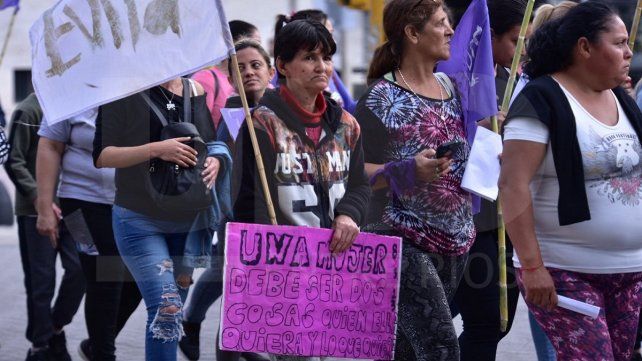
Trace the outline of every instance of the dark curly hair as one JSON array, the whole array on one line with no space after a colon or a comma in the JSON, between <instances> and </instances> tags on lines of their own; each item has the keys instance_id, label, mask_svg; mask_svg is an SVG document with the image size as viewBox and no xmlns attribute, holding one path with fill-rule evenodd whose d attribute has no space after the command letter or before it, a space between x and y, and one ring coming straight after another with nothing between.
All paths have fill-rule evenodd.
<instances>
[{"instance_id":1,"label":"dark curly hair","mask_svg":"<svg viewBox=\"0 0 642 361\"><path fill-rule=\"evenodd\" d=\"M580 4L569 10L566 15L558 19L550 21L539 28L531 38L527 47L527 52L530 60L525 69L526 73L532 78L554 73L565 69L573 64L573 53L578 40L583 37L593 44L598 43L601 34L607 31L609 22L614 18L618 16L614 10L606 4L591 1Z\"/></svg>"}]
</instances>

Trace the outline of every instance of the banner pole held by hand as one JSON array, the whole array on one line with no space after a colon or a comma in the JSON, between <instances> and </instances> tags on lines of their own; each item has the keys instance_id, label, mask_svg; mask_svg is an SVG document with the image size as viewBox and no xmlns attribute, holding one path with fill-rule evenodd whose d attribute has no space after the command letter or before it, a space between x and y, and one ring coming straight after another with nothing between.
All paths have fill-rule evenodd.
<instances>
[{"instance_id":1,"label":"banner pole held by hand","mask_svg":"<svg viewBox=\"0 0 642 361\"><path fill-rule=\"evenodd\" d=\"M497 200L498 230L498 260L500 272L499 275L500 301L500 328L502 332L506 332L508 325L507 283L505 226L503 218L503 211L501 205L501 200L499 196ZM527 4L523 20L521 26L518 41L512 62L510 76L504 94L501 110L504 114L507 114L515 83L517 72L525 42L525 38L528 28L535 1L536 0L529 0ZM492 117L491 120L493 131L500 133L497 117Z\"/></svg>"}]
</instances>

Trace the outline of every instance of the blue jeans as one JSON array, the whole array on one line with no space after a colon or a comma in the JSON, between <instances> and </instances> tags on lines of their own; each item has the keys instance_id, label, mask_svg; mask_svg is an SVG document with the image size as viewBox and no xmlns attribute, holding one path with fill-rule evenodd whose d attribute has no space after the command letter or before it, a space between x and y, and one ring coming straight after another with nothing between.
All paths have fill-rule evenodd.
<instances>
[{"instance_id":1,"label":"blue jeans","mask_svg":"<svg viewBox=\"0 0 642 361\"><path fill-rule=\"evenodd\" d=\"M209 308L222 294L223 285L222 272L223 259L221 254L217 250L223 247L219 243L218 247L213 245L211 266L204 271L198 279L195 284L192 291L192 296L189 303L185 308L185 321L192 323L202 323L206 317L206 313Z\"/></svg>"},{"instance_id":2,"label":"blue jeans","mask_svg":"<svg viewBox=\"0 0 642 361\"><path fill-rule=\"evenodd\" d=\"M223 287L223 274L225 239L223 231L219 231L217 234L219 240L216 246L212 246L212 251L211 266L204 271L198 279L192 290L192 295L188 304L185 308L184 317L184 321L191 323L200 324L205 320L207 309L222 295ZM220 361L236 361L240 359L241 353L237 352L220 350L218 346L218 333L216 343L216 359Z\"/></svg>"},{"instance_id":3,"label":"blue jeans","mask_svg":"<svg viewBox=\"0 0 642 361\"><path fill-rule=\"evenodd\" d=\"M145 343L146 361L176 361L178 341L182 333L183 303L186 297L193 269L181 265L187 235L192 222L179 222L159 220L115 205L113 211L113 228L118 248L123 259L138 285L145 302L148 314Z\"/></svg>"},{"instance_id":4,"label":"blue jeans","mask_svg":"<svg viewBox=\"0 0 642 361\"><path fill-rule=\"evenodd\" d=\"M533 340L535 347L537 355L538 361L556 361L556 352L553 346L547 336L542 329L535 319L532 313L529 311L528 313L530 326Z\"/></svg>"}]
</instances>

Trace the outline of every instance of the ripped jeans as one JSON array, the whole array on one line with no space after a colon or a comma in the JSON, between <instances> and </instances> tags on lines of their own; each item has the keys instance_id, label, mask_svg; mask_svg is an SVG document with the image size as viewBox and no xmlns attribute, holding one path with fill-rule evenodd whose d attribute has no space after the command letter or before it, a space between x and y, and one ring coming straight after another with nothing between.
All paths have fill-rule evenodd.
<instances>
[{"instance_id":1,"label":"ripped jeans","mask_svg":"<svg viewBox=\"0 0 642 361\"><path fill-rule=\"evenodd\" d=\"M191 225L189 222L177 222L160 220L114 205L112 216L114 234L119 251L124 261L134 278L143 296L148 314L145 342L146 361L175 361L177 357L177 346L182 333L183 303L186 297L193 269L181 265L187 233Z\"/></svg>"}]
</instances>

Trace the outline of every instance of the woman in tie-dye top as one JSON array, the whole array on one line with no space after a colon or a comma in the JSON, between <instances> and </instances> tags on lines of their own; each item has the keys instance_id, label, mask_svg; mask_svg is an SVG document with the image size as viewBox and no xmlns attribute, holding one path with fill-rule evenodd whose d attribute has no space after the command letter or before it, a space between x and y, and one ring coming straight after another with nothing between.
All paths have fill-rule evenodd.
<instances>
[{"instance_id":1,"label":"woman in tie-dye top","mask_svg":"<svg viewBox=\"0 0 642 361\"><path fill-rule=\"evenodd\" d=\"M448 305L455 292L463 271L468 251L475 237L471 197L460 185L469 150L465 132L461 105L451 80L444 74L432 72L436 63L450 57L450 42L453 32L441 0L399 0L388 3L384 11L384 28L388 41L376 51L368 76L374 82L358 103L355 115L362 129L366 167L374 192L365 230L403 237L402 271L395 358L401 360L459 360L458 342ZM445 156L436 159L436 150L441 144L453 141L460 142L458 146Z\"/></svg>"}]
</instances>

